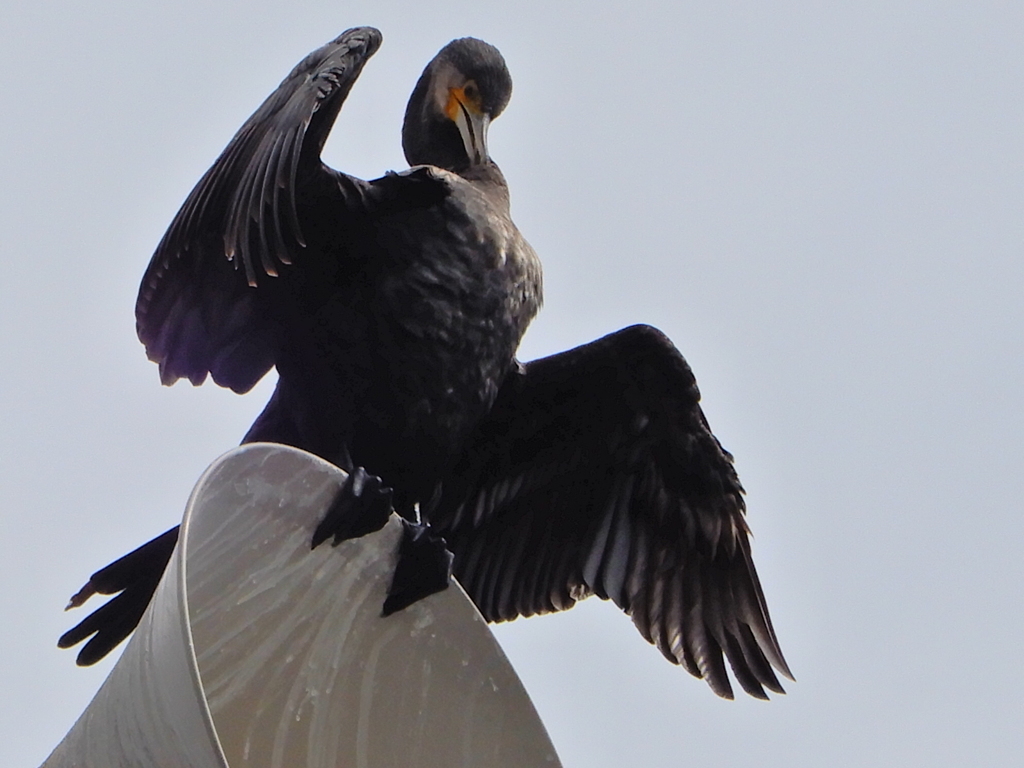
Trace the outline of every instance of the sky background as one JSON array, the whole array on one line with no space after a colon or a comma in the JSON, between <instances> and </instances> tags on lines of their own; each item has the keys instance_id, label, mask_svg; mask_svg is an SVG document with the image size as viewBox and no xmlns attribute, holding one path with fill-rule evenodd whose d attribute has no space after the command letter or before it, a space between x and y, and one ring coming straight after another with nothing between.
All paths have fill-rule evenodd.
<instances>
[{"instance_id":1,"label":"sky background","mask_svg":"<svg viewBox=\"0 0 1024 768\"><path fill-rule=\"evenodd\" d=\"M248 115L304 55L352 25L377 25L385 39L351 94L324 154L331 166L368 179L404 166L399 133L406 99L425 63L452 37L478 35L503 51L516 84L512 103L490 131L490 150L510 181L514 219L545 262L546 306L523 342L522 359L551 354L636 322L655 324L675 341L696 372L712 429L733 453L746 488L756 561L778 635L798 682L774 700L724 702L645 643L615 606L591 600L567 613L499 626L497 635L530 692L566 768L716 766L1007 766L1024 759L1022 558L1024 259L1024 4L1005 2L440 3L180 0L176 3L9 1L0 6L0 574L0 765L39 765L83 711L113 662L81 671L55 641L77 618L60 610L91 572L178 522L192 485L212 460L237 443L270 395L272 376L244 398L213 386L163 388L134 333L134 298L149 256L185 196Z\"/></svg>"}]
</instances>

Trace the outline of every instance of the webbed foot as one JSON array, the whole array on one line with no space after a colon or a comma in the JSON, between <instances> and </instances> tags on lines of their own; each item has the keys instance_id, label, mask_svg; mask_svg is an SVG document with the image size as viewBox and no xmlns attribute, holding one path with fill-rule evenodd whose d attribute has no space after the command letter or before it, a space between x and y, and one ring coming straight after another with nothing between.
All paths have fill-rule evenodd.
<instances>
[{"instance_id":1,"label":"webbed foot","mask_svg":"<svg viewBox=\"0 0 1024 768\"><path fill-rule=\"evenodd\" d=\"M429 526L410 522L403 519L403 534L399 549L398 561L383 609L382 615L387 616L403 609L423 598L447 588L450 583L454 556L446 547L444 539L432 533Z\"/></svg>"},{"instance_id":2,"label":"webbed foot","mask_svg":"<svg viewBox=\"0 0 1024 768\"><path fill-rule=\"evenodd\" d=\"M381 478L368 473L361 467L356 467L348 476L314 534L311 548L315 548L333 536L332 546L336 546L346 540L357 538L380 529L385 525L392 511L392 489L384 486Z\"/></svg>"}]
</instances>

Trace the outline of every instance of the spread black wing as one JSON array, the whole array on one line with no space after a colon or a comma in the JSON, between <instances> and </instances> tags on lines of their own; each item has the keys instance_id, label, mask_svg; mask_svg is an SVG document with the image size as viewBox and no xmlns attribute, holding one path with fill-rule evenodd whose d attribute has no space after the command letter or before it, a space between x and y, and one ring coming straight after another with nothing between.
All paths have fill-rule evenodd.
<instances>
[{"instance_id":1,"label":"spread black wing","mask_svg":"<svg viewBox=\"0 0 1024 768\"><path fill-rule=\"evenodd\" d=\"M313 226L345 226L345 214L366 184L324 167L318 156L341 106L364 65L381 44L380 32L369 27L349 30L302 60L238 132L187 198L158 247L145 274L136 305L137 331L150 359L160 363L161 378L166 385L184 377L198 385L211 373L217 383L244 393L273 366L278 330L256 287L302 256L307 244L302 220L303 196L332 206L333 217L312 217Z\"/></svg>"},{"instance_id":2,"label":"spread black wing","mask_svg":"<svg viewBox=\"0 0 1024 768\"><path fill-rule=\"evenodd\" d=\"M490 413L456 467L445 479L440 503L430 513L431 524L443 534L455 555L455 574L489 622L566 609L590 593L612 600L630 615L643 636L658 647L667 658L707 681L717 695L733 697L722 656L727 657L739 683L749 694L766 699L763 688L783 693L772 667L790 676L775 636L750 553L743 492L730 457L711 432L698 404L699 393L690 367L668 339L652 327L634 326L579 348L531 363L508 376Z\"/></svg>"}]
</instances>

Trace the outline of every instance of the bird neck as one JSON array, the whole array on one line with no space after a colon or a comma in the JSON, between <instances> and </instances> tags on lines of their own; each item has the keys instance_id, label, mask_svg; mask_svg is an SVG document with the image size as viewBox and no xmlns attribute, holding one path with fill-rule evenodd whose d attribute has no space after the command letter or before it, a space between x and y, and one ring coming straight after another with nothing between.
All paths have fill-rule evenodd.
<instances>
[{"instance_id":1,"label":"bird neck","mask_svg":"<svg viewBox=\"0 0 1024 768\"><path fill-rule=\"evenodd\" d=\"M485 163L468 166L461 171L456 171L461 176L481 188L486 189L486 193L492 202L499 205L507 213L509 206L509 196L507 183L500 169L494 161L489 159Z\"/></svg>"},{"instance_id":2,"label":"bird neck","mask_svg":"<svg viewBox=\"0 0 1024 768\"><path fill-rule=\"evenodd\" d=\"M402 132L403 151L410 166L431 165L463 175L472 168L457 125L433 107L432 92L433 71L429 66L420 77L407 105Z\"/></svg>"}]
</instances>

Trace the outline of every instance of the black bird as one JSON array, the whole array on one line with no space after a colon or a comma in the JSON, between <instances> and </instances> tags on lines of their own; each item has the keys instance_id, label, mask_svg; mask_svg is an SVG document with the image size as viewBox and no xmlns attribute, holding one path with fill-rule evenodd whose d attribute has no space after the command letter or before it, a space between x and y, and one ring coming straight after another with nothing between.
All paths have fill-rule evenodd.
<instances>
[{"instance_id":1,"label":"black bird","mask_svg":"<svg viewBox=\"0 0 1024 768\"><path fill-rule=\"evenodd\" d=\"M351 472L350 481L318 530L313 544L359 535L382 524L391 507L443 537L454 556L454 572L487 620L498 621L565 609L591 594L613 601L629 614L644 637L723 697L733 696L723 655L743 689L755 697L783 691L772 668L791 676L776 639L750 554L743 493L729 454L708 429L691 369L669 340L650 326L633 326L574 350L523 365L514 356L522 335L541 304L541 264L509 218L508 188L486 148L487 124L502 112L511 95L511 77L497 49L470 37L451 42L428 64L409 100L401 138L410 170L366 182L327 168L319 158L328 132L363 65L381 44L378 31L361 27L348 31L304 59L245 124L191 193L155 252L142 284L136 309L139 336L167 385L182 377L200 385L209 374L220 385L245 393L275 365L280 378L271 400L242 442L273 441L311 451ZM94 663L130 633L143 614L177 539L175 528L93 575L68 607L80 605L93 593L120 594L60 638L63 648L94 635L78 656L79 664ZM446 551L428 545L436 568L408 572L411 580L441 578L442 584L419 585L424 593L445 586ZM425 528L408 526L399 567L414 544L432 540ZM392 611L416 598L399 593Z\"/></svg>"}]
</instances>

